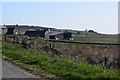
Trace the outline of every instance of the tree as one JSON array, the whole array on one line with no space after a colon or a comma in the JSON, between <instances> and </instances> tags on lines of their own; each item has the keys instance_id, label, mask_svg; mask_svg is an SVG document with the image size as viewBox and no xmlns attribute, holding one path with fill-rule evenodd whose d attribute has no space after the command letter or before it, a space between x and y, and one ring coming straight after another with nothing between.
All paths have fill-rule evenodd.
<instances>
[{"instance_id":1,"label":"tree","mask_svg":"<svg viewBox=\"0 0 120 80\"><path fill-rule=\"evenodd\" d=\"M94 30L88 30L88 32L94 32Z\"/></svg>"}]
</instances>

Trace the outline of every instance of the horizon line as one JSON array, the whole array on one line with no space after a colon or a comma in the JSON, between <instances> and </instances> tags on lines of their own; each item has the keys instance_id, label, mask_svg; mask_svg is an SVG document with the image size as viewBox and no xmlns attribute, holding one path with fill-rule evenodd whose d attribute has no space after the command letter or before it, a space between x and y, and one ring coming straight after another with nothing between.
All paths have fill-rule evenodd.
<instances>
[{"instance_id":1,"label":"horizon line","mask_svg":"<svg viewBox=\"0 0 120 80\"><path fill-rule=\"evenodd\" d=\"M118 33L111 33L99 32L92 29L86 29L82 30L78 29L64 28L58 28L50 26L37 25L33 24L0 24L0 25L4 25L2 26L7 25L12 25L25 26L31 26L44 27L50 28L59 29L72 30L79 31L83 31L88 30L86 31L91 30L92 30L98 33L103 34L109 34L107 35L112 34L110 35L114 34L112 35L119 34L120 34L118 30Z\"/></svg>"}]
</instances>

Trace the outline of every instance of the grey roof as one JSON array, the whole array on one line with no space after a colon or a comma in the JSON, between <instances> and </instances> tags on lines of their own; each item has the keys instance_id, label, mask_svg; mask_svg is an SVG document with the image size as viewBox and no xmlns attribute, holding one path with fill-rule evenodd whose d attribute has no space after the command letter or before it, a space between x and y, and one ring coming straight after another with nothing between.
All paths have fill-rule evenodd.
<instances>
[{"instance_id":1,"label":"grey roof","mask_svg":"<svg viewBox=\"0 0 120 80\"><path fill-rule=\"evenodd\" d=\"M63 34L63 32L54 32L50 34L48 35L54 35Z\"/></svg>"},{"instance_id":2,"label":"grey roof","mask_svg":"<svg viewBox=\"0 0 120 80\"><path fill-rule=\"evenodd\" d=\"M3 25L0 25L0 28L8 28Z\"/></svg>"},{"instance_id":3,"label":"grey roof","mask_svg":"<svg viewBox=\"0 0 120 80\"><path fill-rule=\"evenodd\" d=\"M69 32L54 32L48 35L57 35L65 33L71 33Z\"/></svg>"}]
</instances>

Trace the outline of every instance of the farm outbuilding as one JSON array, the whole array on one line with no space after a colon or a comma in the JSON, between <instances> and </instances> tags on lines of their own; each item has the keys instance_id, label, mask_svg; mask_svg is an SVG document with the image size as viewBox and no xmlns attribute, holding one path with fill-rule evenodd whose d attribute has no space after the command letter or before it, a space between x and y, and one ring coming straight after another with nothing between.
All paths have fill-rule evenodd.
<instances>
[{"instance_id":1,"label":"farm outbuilding","mask_svg":"<svg viewBox=\"0 0 120 80\"><path fill-rule=\"evenodd\" d=\"M5 35L6 34L8 30L7 27L6 27L2 25L0 25L0 30L2 31L0 31L2 35Z\"/></svg>"},{"instance_id":2,"label":"farm outbuilding","mask_svg":"<svg viewBox=\"0 0 120 80\"><path fill-rule=\"evenodd\" d=\"M22 25L5 25L8 29L8 30L7 34L20 35L24 35L26 31L32 30L30 31L35 30L38 28L34 26Z\"/></svg>"},{"instance_id":3,"label":"farm outbuilding","mask_svg":"<svg viewBox=\"0 0 120 80\"><path fill-rule=\"evenodd\" d=\"M8 34L14 34L14 31L15 27L13 26L8 26L2 25L1 24L2 32L3 35Z\"/></svg>"},{"instance_id":4,"label":"farm outbuilding","mask_svg":"<svg viewBox=\"0 0 120 80\"><path fill-rule=\"evenodd\" d=\"M8 29L6 34L14 34L14 29L16 28L13 27L9 27L11 28L6 28Z\"/></svg>"},{"instance_id":5,"label":"farm outbuilding","mask_svg":"<svg viewBox=\"0 0 120 80\"><path fill-rule=\"evenodd\" d=\"M0 28L2 29L2 33L3 35L8 34L6 35L10 34L14 34L14 31L15 27L13 26L9 26L1 25Z\"/></svg>"},{"instance_id":6,"label":"farm outbuilding","mask_svg":"<svg viewBox=\"0 0 120 80\"><path fill-rule=\"evenodd\" d=\"M72 39L72 33L68 32L55 32L51 34L49 34L49 39L53 39L60 40L58 39L63 40L70 40L71 37Z\"/></svg>"},{"instance_id":7,"label":"farm outbuilding","mask_svg":"<svg viewBox=\"0 0 120 80\"><path fill-rule=\"evenodd\" d=\"M7 29L7 34L6 32L7 36L9 33L10 35L14 34L15 26L16 25L4 25Z\"/></svg>"},{"instance_id":8,"label":"farm outbuilding","mask_svg":"<svg viewBox=\"0 0 120 80\"><path fill-rule=\"evenodd\" d=\"M7 35L10 34L10 35L25 35L25 34L30 36L45 36L44 32L48 30L51 30L55 28L47 28L47 27L41 27L41 26L18 25L17 23L16 25L4 25L4 28L1 29L4 31L4 34L7 34ZM32 33L31 35L30 33ZM37 35L34 35L37 34ZM6 31L5 31L6 30ZM27 31L27 32L26 31ZM6 33L5 33L6 32Z\"/></svg>"},{"instance_id":9,"label":"farm outbuilding","mask_svg":"<svg viewBox=\"0 0 120 80\"><path fill-rule=\"evenodd\" d=\"M26 31L32 31L35 30L33 31L40 29L40 28L35 26L21 25L5 25L8 29L8 30L7 34L20 35L24 35Z\"/></svg>"},{"instance_id":10,"label":"farm outbuilding","mask_svg":"<svg viewBox=\"0 0 120 80\"><path fill-rule=\"evenodd\" d=\"M35 26L21 25L4 25L7 29L8 30L6 34L20 35L24 35L26 32L27 30L27 34L32 33L33 34L38 34L40 30L42 34L42 30L44 30L53 29L51 28L47 28L39 26ZM31 32L30 33L30 31L31 31ZM43 32L44 32L45 31L43 31ZM36 35L34 35L34 36L35 36Z\"/></svg>"},{"instance_id":11,"label":"farm outbuilding","mask_svg":"<svg viewBox=\"0 0 120 80\"><path fill-rule=\"evenodd\" d=\"M27 31L26 30L25 35L29 36L38 37L45 37L45 34L46 30L38 30L36 31Z\"/></svg>"}]
</instances>

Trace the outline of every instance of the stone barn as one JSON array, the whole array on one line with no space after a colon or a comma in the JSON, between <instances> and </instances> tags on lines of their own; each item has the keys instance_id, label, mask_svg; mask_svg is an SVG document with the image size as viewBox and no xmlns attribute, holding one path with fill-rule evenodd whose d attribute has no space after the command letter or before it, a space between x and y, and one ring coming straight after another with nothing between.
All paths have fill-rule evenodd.
<instances>
[{"instance_id":1,"label":"stone barn","mask_svg":"<svg viewBox=\"0 0 120 80\"><path fill-rule=\"evenodd\" d=\"M33 26L29 26L25 25L27 26L21 25L15 28L15 34L18 35L23 35L27 32L25 31L34 31L42 29L39 27Z\"/></svg>"},{"instance_id":2,"label":"stone barn","mask_svg":"<svg viewBox=\"0 0 120 80\"><path fill-rule=\"evenodd\" d=\"M45 34L46 30L39 30L35 31L26 31L24 35L30 36L33 37L45 37Z\"/></svg>"},{"instance_id":3,"label":"stone barn","mask_svg":"<svg viewBox=\"0 0 120 80\"><path fill-rule=\"evenodd\" d=\"M14 29L16 28L13 27L9 27L11 28L6 28L8 29L6 34L14 34Z\"/></svg>"},{"instance_id":4,"label":"stone barn","mask_svg":"<svg viewBox=\"0 0 120 80\"><path fill-rule=\"evenodd\" d=\"M20 35L24 35L26 31L33 31L41 29L41 28L37 26L33 26L23 25L5 25L6 28L7 26L7 30L8 30L6 34Z\"/></svg>"},{"instance_id":5,"label":"stone barn","mask_svg":"<svg viewBox=\"0 0 120 80\"><path fill-rule=\"evenodd\" d=\"M0 33L3 35L5 35L6 34L8 30L7 27L6 27L2 25L0 25L0 31L1 29Z\"/></svg>"},{"instance_id":6,"label":"stone barn","mask_svg":"<svg viewBox=\"0 0 120 80\"><path fill-rule=\"evenodd\" d=\"M49 39L64 40L70 40L72 37L72 33L70 32L54 32L56 33L49 34Z\"/></svg>"},{"instance_id":7,"label":"stone barn","mask_svg":"<svg viewBox=\"0 0 120 80\"><path fill-rule=\"evenodd\" d=\"M13 25L4 25L7 29L7 33L5 34L9 35L7 34L13 35L14 34L15 26Z\"/></svg>"}]
</instances>

